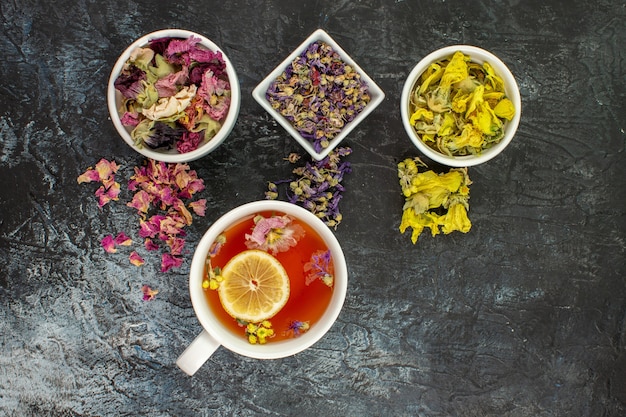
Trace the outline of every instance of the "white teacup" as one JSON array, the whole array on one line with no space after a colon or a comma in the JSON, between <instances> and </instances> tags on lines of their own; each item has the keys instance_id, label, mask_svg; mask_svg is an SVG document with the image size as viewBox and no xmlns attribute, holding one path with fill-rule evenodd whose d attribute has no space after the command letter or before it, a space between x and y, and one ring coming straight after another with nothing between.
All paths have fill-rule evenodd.
<instances>
[{"instance_id":1,"label":"white teacup","mask_svg":"<svg viewBox=\"0 0 626 417\"><path fill-rule=\"evenodd\" d=\"M231 210L212 224L200 241L195 251L191 266L189 283L191 300L196 314L204 329L179 357L176 363L187 375L193 375L210 357L221 346L244 356L260 359L273 359L291 356L308 348L322 338L335 322L343 306L347 289L347 268L343 252L333 232L316 216L300 206L282 201L265 200L248 203ZM297 337L263 344L250 344L242 334L235 334L224 326L215 316L206 300L202 284L205 272L205 262L211 246L218 236L232 225L251 215L266 211L274 211L287 214L309 225L323 240L330 251L334 265L334 287L330 303L320 319L306 332Z\"/></svg>"}]
</instances>

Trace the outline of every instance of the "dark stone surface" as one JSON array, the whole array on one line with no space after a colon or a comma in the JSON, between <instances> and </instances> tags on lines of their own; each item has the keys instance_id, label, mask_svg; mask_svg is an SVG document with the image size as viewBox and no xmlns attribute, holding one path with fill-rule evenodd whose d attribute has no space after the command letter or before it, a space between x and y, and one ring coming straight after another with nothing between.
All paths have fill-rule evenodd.
<instances>
[{"instance_id":1,"label":"dark stone surface","mask_svg":"<svg viewBox=\"0 0 626 417\"><path fill-rule=\"evenodd\" d=\"M0 139L0 414L10 416L190 415L357 416L617 416L626 414L625 139L626 7L624 1L454 0L400 1L258 1L22 0L0 4ZM287 177L291 167L281 159L299 146L250 97L255 85L316 28L324 28L386 92L386 100L344 143L352 148L353 173L345 179L344 221L335 232L345 251L350 277L348 297L338 321L326 337L306 352L279 361L250 360L220 348L194 377L186 377L173 363L200 330L186 292L190 255L181 268L162 274L155 256L140 268L129 265L126 255L107 255L100 246L102 236L120 231L136 234L137 218L121 201L98 209L91 186L77 184L76 177L103 157L124 165L118 176L123 181L142 160L116 134L106 109L106 81L117 55L138 36L170 26L204 33L224 49L239 73L243 96L241 113L233 133L216 152L190 164L206 182L207 216L193 221L186 245L191 252L205 229L223 213L242 203L263 198L266 181ZM496 53L511 69L519 83L524 103L518 134L506 152L483 166L470 169L472 230L467 234L423 235L415 246L398 231L403 201L396 178L396 162L417 154L401 126L398 103L404 79L418 60L436 48L457 43L474 44ZM143 283L161 291L153 302L141 301Z\"/></svg>"}]
</instances>

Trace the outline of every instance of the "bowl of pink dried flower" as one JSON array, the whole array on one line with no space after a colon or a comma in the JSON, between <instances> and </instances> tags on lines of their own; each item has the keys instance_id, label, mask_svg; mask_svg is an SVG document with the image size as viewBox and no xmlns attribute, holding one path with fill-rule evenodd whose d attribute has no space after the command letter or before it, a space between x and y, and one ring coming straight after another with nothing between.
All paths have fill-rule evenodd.
<instances>
[{"instance_id":1,"label":"bowl of pink dried flower","mask_svg":"<svg viewBox=\"0 0 626 417\"><path fill-rule=\"evenodd\" d=\"M107 101L111 119L117 131L126 143L142 155L158 161L182 163L198 159L213 151L223 142L233 129L239 113L241 93L238 78L231 62L221 49L206 37L190 31L177 29L166 29L150 33L136 40L121 54L113 68L108 82Z\"/></svg>"}]
</instances>

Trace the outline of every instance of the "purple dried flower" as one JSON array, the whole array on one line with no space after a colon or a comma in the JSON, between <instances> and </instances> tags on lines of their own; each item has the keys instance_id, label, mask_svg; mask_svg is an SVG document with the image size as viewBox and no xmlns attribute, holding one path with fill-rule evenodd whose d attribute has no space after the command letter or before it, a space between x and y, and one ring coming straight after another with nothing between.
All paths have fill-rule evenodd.
<instances>
[{"instance_id":1,"label":"purple dried flower","mask_svg":"<svg viewBox=\"0 0 626 417\"><path fill-rule=\"evenodd\" d=\"M341 183L345 174L351 172L350 162L340 160L351 153L351 148L339 148L334 150L325 158L320 161L307 161L301 166L295 168L292 172L298 178L271 182L265 195L267 199L277 199L279 195L278 185L289 184L286 194L288 202L299 205L310 211L324 221L329 227L336 227L342 221L342 216L339 210L339 202L345 189ZM286 159L295 163L299 158L291 157Z\"/></svg>"},{"instance_id":2,"label":"purple dried flower","mask_svg":"<svg viewBox=\"0 0 626 417\"><path fill-rule=\"evenodd\" d=\"M334 279L333 275L334 273L334 269L330 250L322 251L323 250L318 250L311 255L311 260L304 265L304 270L307 274L305 280L305 284L309 285L316 280L321 280L326 286L332 287Z\"/></svg>"},{"instance_id":3,"label":"purple dried flower","mask_svg":"<svg viewBox=\"0 0 626 417\"><path fill-rule=\"evenodd\" d=\"M143 138L144 143L149 147L153 149L163 147L171 147L175 142L179 138L183 132L178 128L174 128L167 124L166 123L156 122L153 128L150 133L147 137Z\"/></svg>"},{"instance_id":4,"label":"purple dried flower","mask_svg":"<svg viewBox=\"0 0 626 417\"><path fill-rule=\"evenodd\" d=\"M266 97L274 109L287 119L302 136L311 142L317 153L329 146L331 140L340 133L344 126L355 118L370 101L367 84L362 80L359 74L343 61L337 52L324 42L312 42L284 71L269 87L266 93Z\"/></svg>"},{"instance_id":5,"label":"purple dried flower","mask_svg":"<svg viewBox=\"0 0 626 417\"><path fill-rule=\"evenodd\" d=\"M141 91L143 91L143 87L141 81L146 79L146 73L135 66L131 66L127 72L122 72L119 77L115 80L114 85L117 90L126 98L136 98Z\"/></svg>"}]
</instances>

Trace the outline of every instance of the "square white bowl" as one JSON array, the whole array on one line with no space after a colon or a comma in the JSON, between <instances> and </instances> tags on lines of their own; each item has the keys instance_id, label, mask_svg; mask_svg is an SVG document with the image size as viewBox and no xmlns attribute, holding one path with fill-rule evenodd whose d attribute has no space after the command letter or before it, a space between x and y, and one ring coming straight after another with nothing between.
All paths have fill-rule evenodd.
<instances>
[{"instance_id":1,"label":"square white bowl","mask_svg":"<svg viewBox=\"0 0 626 417\"><path fill-rule=\"evenodd\" d=\"M383 91L325 31L319 29L314 32L304 41L283 61L254 89L252 94L254 98L297 142L316 160L323 160L335 147L384 100L385 96ZM291 122L274 109L266 97L266 93L270 86L276 79L308 46L317 41L321 41L330 45L346 64L350 65L360 76L362 81L366 83L371 100L353 120L345 124L340 133L329 141L329 146L318 152L314 149L312 142L300 134L293 126Z\"/></svg>"}]
</instances>

